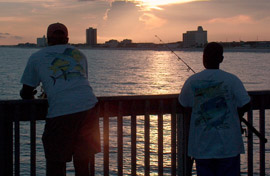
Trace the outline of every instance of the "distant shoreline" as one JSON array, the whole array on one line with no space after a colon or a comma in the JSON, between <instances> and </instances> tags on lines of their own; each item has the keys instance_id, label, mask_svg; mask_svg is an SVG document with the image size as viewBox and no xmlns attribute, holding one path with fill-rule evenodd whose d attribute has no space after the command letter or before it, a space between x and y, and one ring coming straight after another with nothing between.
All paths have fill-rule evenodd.
<instances>
[{"instance_id":1,"label":"distant shoreline","mask_svg":"<svg viewBox=\"0 0 270 176\"><path fill-rule=\"evenodd\" d=\"M78 46L77 48L84 50L141 50L160 51L170 51L169 49L165 48L156 48L138 47L134 48L130 47L108 47L109 48L101 47L82 47ZM228 48L224 47L224 52L270 52L270 48L249 48L245 47L233 48ZM203 48L170 48L174 51L194 52L202 52L203 50ZM13 48L32 49L41 49L44 47L31 47L13 46L5 46L1 45L0 48Z\"/></svg>"}]
</instances>

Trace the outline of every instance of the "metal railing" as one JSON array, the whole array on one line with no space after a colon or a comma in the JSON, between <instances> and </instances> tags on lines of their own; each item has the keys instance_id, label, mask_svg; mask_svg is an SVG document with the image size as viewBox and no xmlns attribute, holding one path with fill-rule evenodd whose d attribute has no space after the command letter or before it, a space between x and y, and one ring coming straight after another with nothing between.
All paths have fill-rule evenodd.
<instances>
[{"instance_id":1,"label":"metal railing","mask_svg":"<svg viewBox=\"0 0 270 176\"><path fill-rule=\"evenodd\" d=\"M164 115L170 115L170 127L171 149L170 154L171 162L170 167L171 175L191 175L192 165L191 159L187 155L188 117L190 113L183 110L179 105L177 99L178 95L174 94L168 95L131 96L99 97L99 102L97 106L99 115L102 119L103 125L103 175L109 175L110 169L110 145L109 130L110 128L109 121L111 117L116 117L117 125L117 171L118 175L123 175L123 117L130 116L130 124L131 152L130 159L131 163L130 167L131 171L131 175L137 175L137 116L144 116L144 175L150 175L151 171L150 152L150 116L157 115L157 129L158 133L157 138L158 174L163 176L164 168L164 136L163 134L164 130L163 121ZM44 120L47 112L47 100L8 100L0 102L0 175L10 176L15 174L15 176L20 175L20 122L25 121L30 121L30 168L29 175L33 176L36 175L36 120ZM270 91L253 91L249 93L252 100L252 110L248 112L247 119L249 123L253 124L253 110L259 110L259 130L262 135L265 135L265 110L270 108ZM252 131L248 129L247 156L247 161L248 175L253 175L254 171L253 146L253 135ZM265 162L265 143L260 140L260 175L265 175L265 166L270 164ZM95 173L95 159L93 156L90 166L92 175ZM112 160L115 162L115 158Z\"/></svg>"}]
</instances>

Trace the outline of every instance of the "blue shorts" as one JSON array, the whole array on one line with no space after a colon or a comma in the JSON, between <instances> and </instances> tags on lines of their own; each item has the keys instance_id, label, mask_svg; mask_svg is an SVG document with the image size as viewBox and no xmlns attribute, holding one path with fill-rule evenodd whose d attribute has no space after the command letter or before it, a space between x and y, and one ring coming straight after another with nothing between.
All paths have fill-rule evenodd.
<instances>
[{"instance_id":1,"label":"blue shorts","mask_svg":"<svg viewBox=\"0 0 270 176\"><path fill-rule=\"evenodd\" d=\"M197 175L200 176L240 176L240 155L235 156L237 157L224 158L216 159L195 159L196 165Z\"/></svg>"}]
</instances>

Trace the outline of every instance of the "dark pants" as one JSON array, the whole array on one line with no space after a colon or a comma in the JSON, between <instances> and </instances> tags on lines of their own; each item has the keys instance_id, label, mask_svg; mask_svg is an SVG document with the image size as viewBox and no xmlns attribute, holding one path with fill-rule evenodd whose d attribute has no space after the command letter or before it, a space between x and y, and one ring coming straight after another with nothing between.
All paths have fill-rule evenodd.
<instances>
[{"instance_id":1,"label":"dark pants","mask_svg":"<svg viewBox=\"0 0 270 176\"><path fill-rule=\"evenodd\" d=\"M74 165L76 174L81 176L89 174L89 157L101 151L100 144L99 117L97 117L96 108L94 108L89 110L77 113L47 119L44 132L42 138L43 143L44 147L45 155L47 162L47 176L64 176L66 171L66 162L73 160Z\"/></svg>"},{"instance_id":2,"label":"dark pants","mask_svg":"<svg viewBox=\"0 0 270 176\"><path fill-rule=\"evenodd\" d=\"M195 159L196 163L196 167L197 173L198 176L240 176L240 155L239 155L235 157L216 159Z\"/></svg>"}]
</instances>

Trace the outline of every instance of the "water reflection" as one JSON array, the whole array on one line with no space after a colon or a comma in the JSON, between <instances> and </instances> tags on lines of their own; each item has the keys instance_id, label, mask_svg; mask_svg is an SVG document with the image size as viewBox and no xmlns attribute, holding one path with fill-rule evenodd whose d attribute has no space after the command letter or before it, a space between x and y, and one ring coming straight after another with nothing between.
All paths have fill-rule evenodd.
<instances>
[{"instance_id":1,"label":"water reflection","mask_svg":"<svg viewBox=\"0 0 270 176\"><path fill-rule=\"evenodd\" d=\"M145 133L144 128L145 116L136 116L137 125L136 129L137 131L136 136L137 162L136 160L137 168L137 175L144 175L145 146L145 139L144 135ZM156 115L150 115L150 167L151 171L150 175L157 175L158 171L158 118ZM171 171L171 122L170 124L171 116L169 115L163 115L163 148L163 157L164 175L170 175ZM131 121L131 117L127 116L128 117L123 117L123 169L124 175L131 175L131 129L130 125ZM109 136L110 140L110 175L117 175L117 117L112 117L109 124L110 128ZM103 173L103 153L96 154L96 173L99 174ZM104 122L100 121L101 129ZM103 133L103 131L100 132ZM103 134L100 135L103 136Z\"/></svg>"},{"instance_id":2,"label":"water reflection","mask_svg":"<svg viewBox=\"0 0 270 176\"><path fill-rule=\"evenodd\" d=\"M193 73L187 71L186 67L182 63L177 60L176 56L169 52L165 51L130 51L120 52L121 56L119 58L119 51L113 51L107 56L102 58L98 55L93 56L88 52L87 52L89 60L89 75L90 81L97 95L107 96L108 95L130 95L137 94L135 95L177 93L178 93L187 77Z\"/></svg>"}]
</instances>

